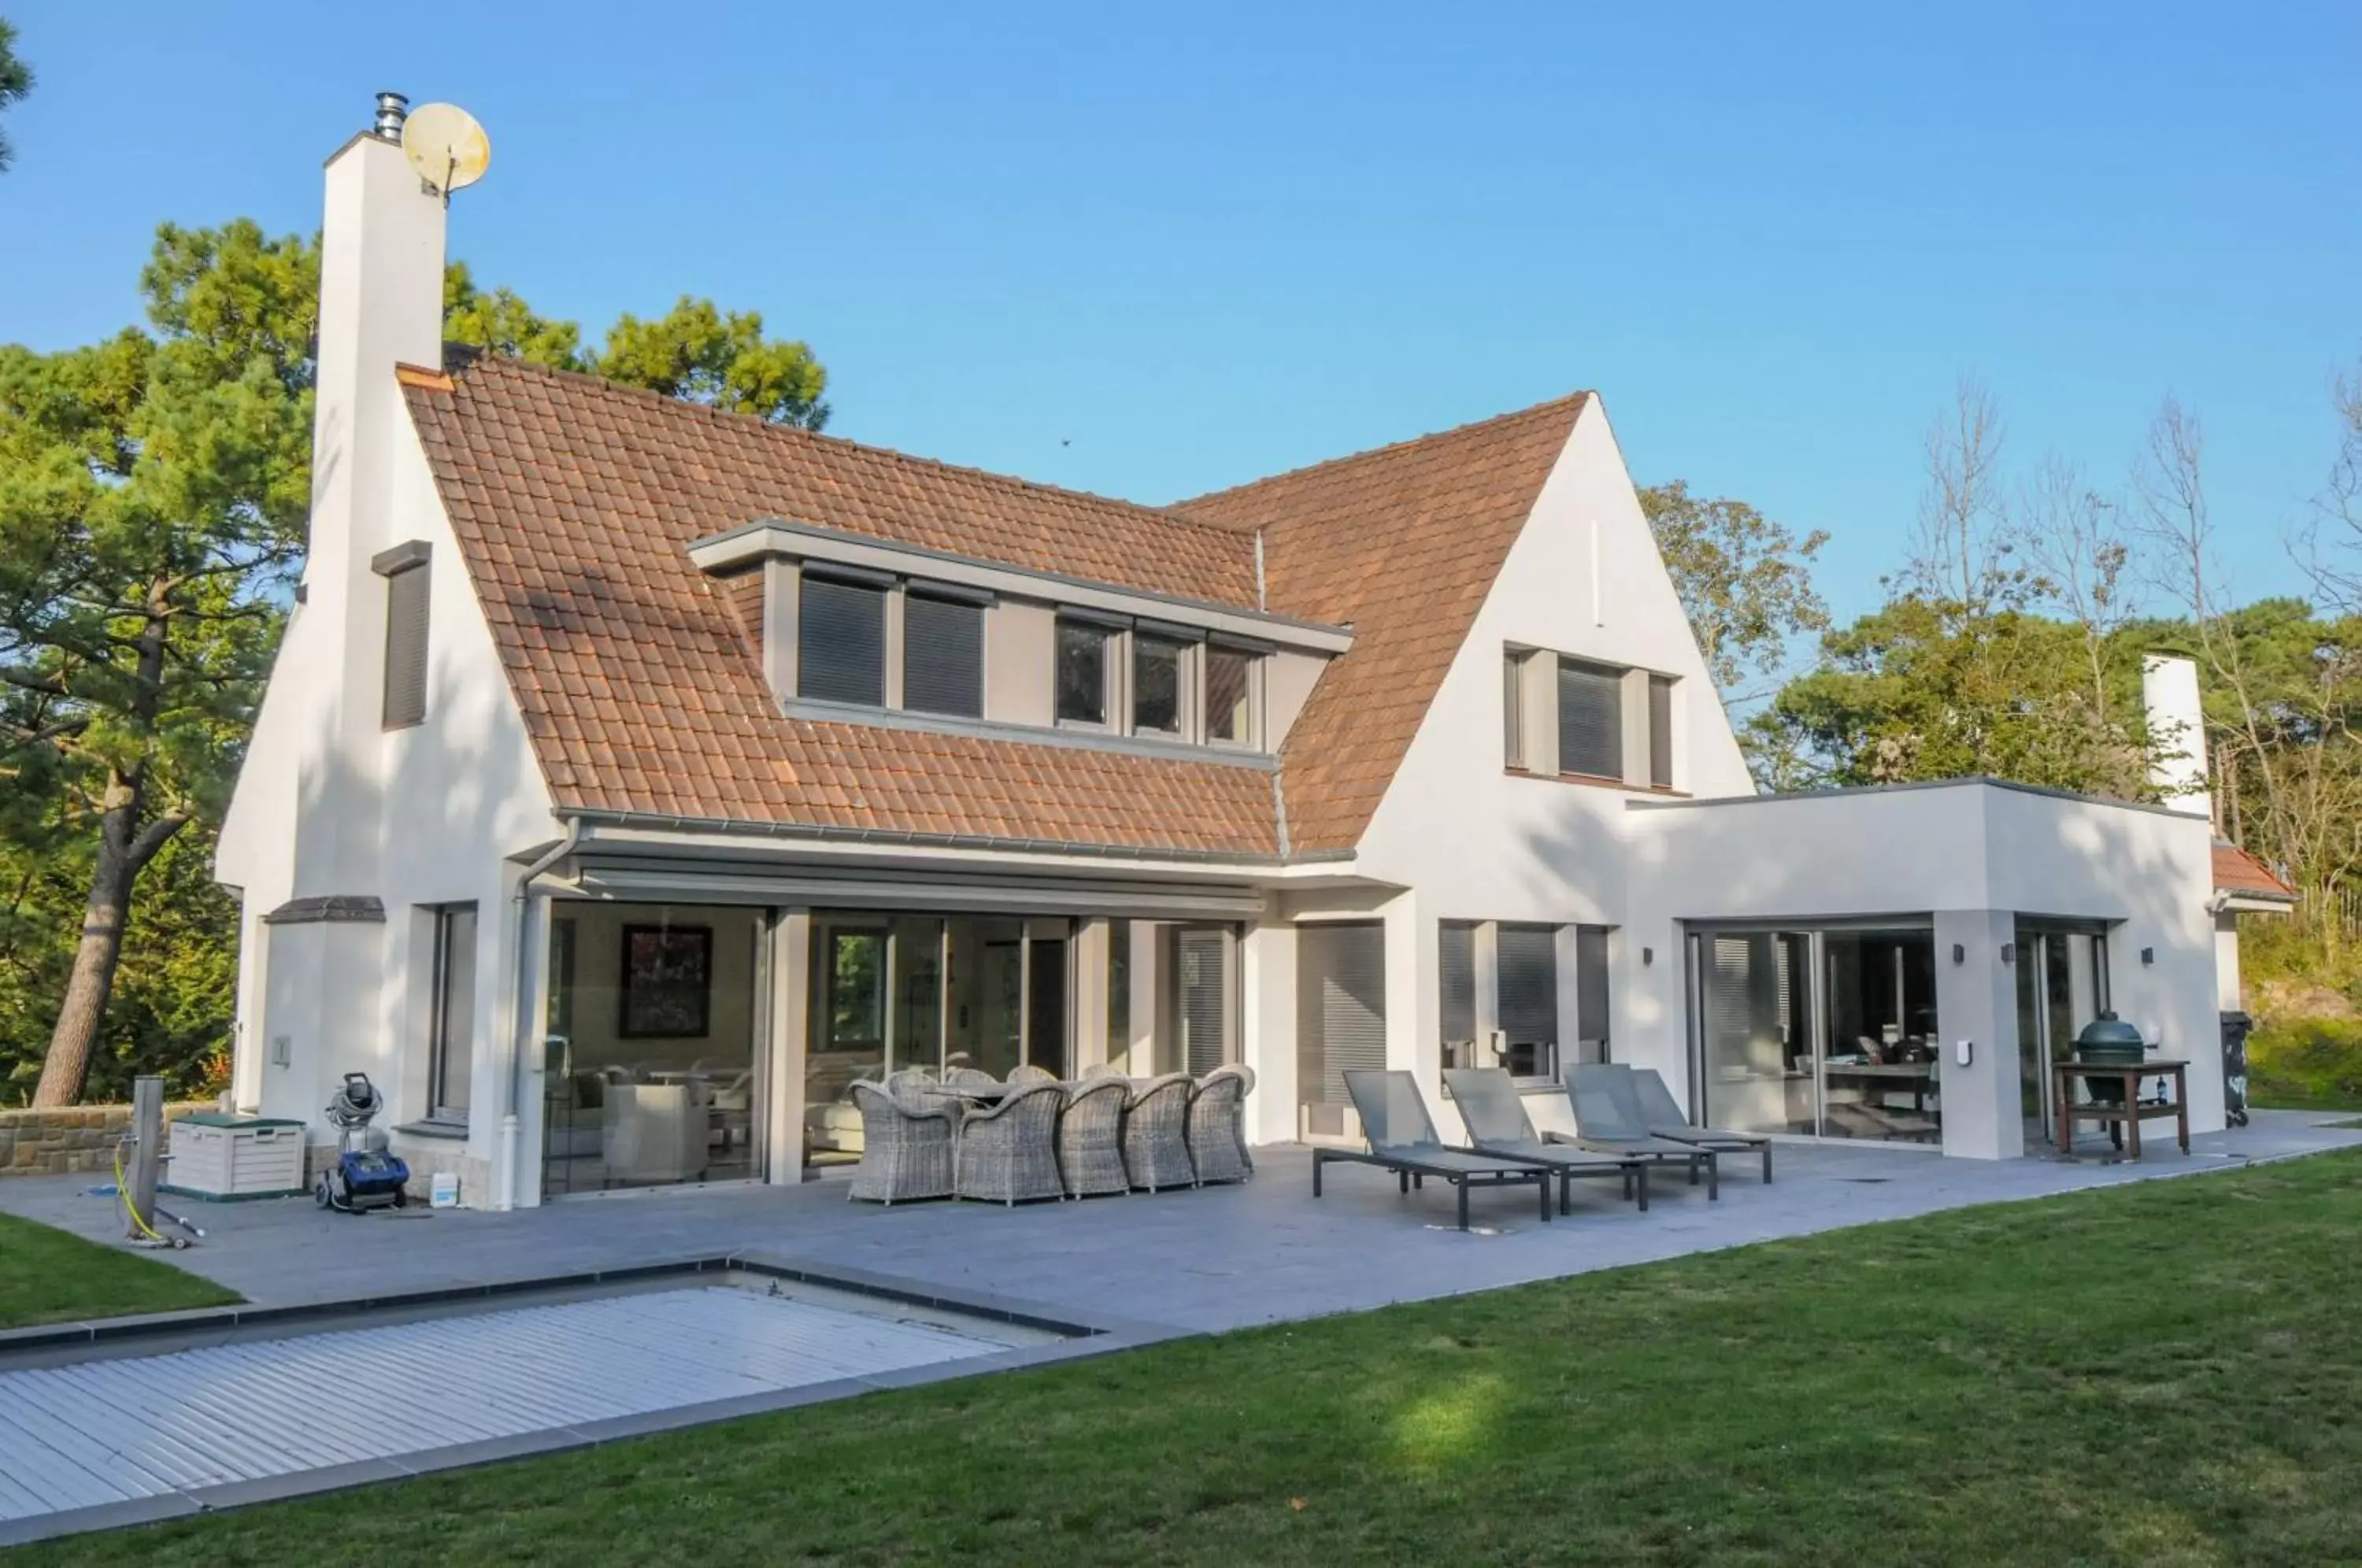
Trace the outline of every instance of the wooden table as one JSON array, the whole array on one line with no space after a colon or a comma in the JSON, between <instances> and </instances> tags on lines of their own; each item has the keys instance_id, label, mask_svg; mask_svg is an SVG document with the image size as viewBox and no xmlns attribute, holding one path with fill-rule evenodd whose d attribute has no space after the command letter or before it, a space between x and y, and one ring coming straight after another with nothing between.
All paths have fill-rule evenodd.
<instances>
[{"instance_id":1,"label":"wooden table","mask_svg":"<svg viewBox=\"0 0 2362 1568\"><path fill-rule=\"evenodd\" d=\"M1882 1093L1898 1090L1911 1094L1915 1111L1925 1115L1926 1095L1937 1087L1937 1067L1933 1062L1880 1064L1876 1063L1848 1064L1824 1061L1822 1071L1827 1081L1849 1081L1872 1093Z\"/></svg>"},{"instance_id":2,"label":"wooden table","mask_svg":"<svg viewBox=\"0 0 2362 1568\"><path fill-rule=\"evenodd\" d=\"M2054 1112L2057 1127L2057 1142L2061 1153L2072 1158L2075 1122L2082 1120L2108 1124L2112 1142L2136 1160L2141 1154L2140 1121L2145 1118L2170 1115L2176 1119L2180 1149L2185 1156L2191 1152L2186 1096L2186 1059L2152 1059L2140 1062L2089 1061L2070 1058L2054 1062ZM2077 1077L2089 1082L2113 1082L2120 1086L2122 1099L2114 1103L2073 1104L2070 1091ZM2171 1100L2142 1102L2138 1097L2139 1080L2153 1076L2172 1080Z\"/></svg>"}]
</instances>

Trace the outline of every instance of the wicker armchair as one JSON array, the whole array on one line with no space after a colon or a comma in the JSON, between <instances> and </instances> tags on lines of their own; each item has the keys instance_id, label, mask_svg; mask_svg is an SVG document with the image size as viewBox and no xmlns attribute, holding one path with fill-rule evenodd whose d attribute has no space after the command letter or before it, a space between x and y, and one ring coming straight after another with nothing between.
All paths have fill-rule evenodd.
<instances>
[{"instance_id":1,"label":"wicker armchair","mask_svg":"<svg viewBox=\"0 0 2362 1568\"><path fill-rule=\"evenodd\" d=\"M955 1137L958 1118L950 1108L920 1109L866 1082L855 1082L848 1091L862 1118L864 1143L860 1161L850 1185L849 1198L886 1204L949 1196L954 1190Z\"/></svg>"},{"instance_id":2,"label":"wicker armchair","mask_svg":"<svg viewBox=\"0 0 2362 1568\"><path fill-rule=\"evenodd\" d=\"M1258 1079L1253 1068L1243 1064L1234 1064L1218 1070L1237 1075L1242 1079L1239 1111L1235 1123L1240 1161L1249 1173L1253 1172L1254 1166L1245 1128L1244 1101L1254 1091Z\"/></svg>"},{"instance_id":3,"label":"wicker armchair","mask_svg":"<svg viewBox=\"0 0 2362 1568\"><path fill-rule=\"evenodd\" d=\"M1011 1204L1021 1200L1062 1197L1065 1193L1057 1162L1056 1128L1065 1096L1054 1083L1014 1088L994 1106L965 1114L956 1124L954 1183L957 1196Z\"/></svg>"},{"instance_id":4,"label":"wicker armchair","mask_svg":"<svg viewBox=\"0 0 2362 1568\"><path fill-rule=\"evenodd\" d=\"M1194 1081L1184 1072L1154 1077L1134 1088L1128 1100L1122 1136L1123 1160L1131 1187L1152 1190L1195 1184L1196 1176L1189 1157L1186 1132L1187 1101Z\"/></svg>"},{"instance_id":5,"label":"wicker armchair","mask_svg":"<svg viewBox=\"0 0 2362 1568\"><path fill-rule=\"evenodd\" d=\"M941 1081L945 1085L953 1088L995 1086L1002 1082L988 1071L971 1066L956 1066L949 1069L944 1074Z\"/></svg>"},{"instance_id":6,"label":"wicker armchair","mask_svg":"<svg viewBox=\"0 0 2362 1568\"><path fill-rule=\"evenodd\" d=\"M1123 1070L1107 1063L1102 1062L1086 1066L1079 1076L1084 1082L1103 1078L1123 1078L1127 1076Z\"/></svg>"},{"instance_id":7,"label":"wicker armchair","mask_svg":"<svg viewBox=\"0 0 2362 1568\"><path fill-rule=\"evenodd\" d=\"M1059 1076L1037 1065L1027 1064L1010 1067L1005 1081L1011 1085L1061 1082Z\"/></svg>"},{"instance_id":8,"label":"wicker armchair","mask_svg":"<svg viewBox=\"0 0 2362 1568\"><path fill-rule=\"evenodd\" d=\"M907 1108L918 1110L941 1109L945 1103L942 1097L927 1092L939 1082L933 1073L925 1068L903 1068L888 1074L882 1082L885 1091Z\"/></svg>"},{"instance_id":9,"label":"wicker armchair","mask_svg":"<svg viewBox=\"0 0 2362 1568\"><path fill-rule=\"evenodd\" d=\"M1236 1070L1226 1068L1214 1071L1192 1088L1186 1106L1186 1145L1198 1183L1242 1181L1250 1171L1242 1155L1243 1143L1241 1129L1245 1082Z\"/></svg>"},{"instance_id":10,"label":"wicker armchair","mask_svg":"<svg viewBox=\"0 0 2362 1568\"><path fill-rule=\"evenodd\" d=\"M1122 1145L1123 1115L1129 1097L1129 1084L1118 1077L1103 1077L1069 1091L1058 1128L1057 1148L1065 1193L1076 1198L1128 1191L1131 1185L1124 1164Z\"/></svg>"}]
</instances>

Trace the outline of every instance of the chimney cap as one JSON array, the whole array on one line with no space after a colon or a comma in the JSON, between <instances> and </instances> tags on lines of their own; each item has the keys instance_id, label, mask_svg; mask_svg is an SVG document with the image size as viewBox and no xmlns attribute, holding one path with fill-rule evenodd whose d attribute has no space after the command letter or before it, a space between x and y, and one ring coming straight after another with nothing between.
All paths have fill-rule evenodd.
<instances>
[{"instance_id":1,"label":"chimney cap","mask_svg":"<svg viewBox=\"0 0 2362 1568\"><path fill-rule=\"evenodd\" d=\"M399 143L408 113L408 99L404 94L387 91L376 94L374 121L371 132L381 140Z\"/></svg>"}]
</instances>

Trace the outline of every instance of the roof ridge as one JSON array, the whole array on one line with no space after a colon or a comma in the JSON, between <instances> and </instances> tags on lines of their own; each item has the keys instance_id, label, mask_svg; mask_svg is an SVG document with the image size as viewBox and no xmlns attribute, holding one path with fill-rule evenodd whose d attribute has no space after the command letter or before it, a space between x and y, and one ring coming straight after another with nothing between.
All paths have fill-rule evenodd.
<instances>
[{"instance_id":1,"label":"roof ridge","mask_svg":"<svg viewBox=\"0 0 2362 1568\"><path fill-rule=\"evenodd\" d=\"M1161 505L1056 485L995 469L952 462L800 426L771 423L756 414L724 410L683 400L652 389L618 382L596 372L550 366L512 356L470 348L460 370L491 361L507 370L582 382L627 398L645 399L669 409L687 410L723 423L745 421L756 430L871 455L919 469L981 480L1051 496L1119 508L1208 533L1228 536L1236 532L1186 514L1170 505Z\"/></svg>"},{"instance_id":2,"label":"roof ridge","mask_svg":"<svg viewBox=\"0 0 2362 1568\"><path fill-rule=\"evenodd\" d=\"M1597 395L1593 389L1580 389L1552 399L1333 458L1317 460L1293 469L1174 502L1170 506L1186 513L1188 508L1324 469L1361 461L1553 413L1562 408L1576 407Z\"/></svg>"}]
</instances>

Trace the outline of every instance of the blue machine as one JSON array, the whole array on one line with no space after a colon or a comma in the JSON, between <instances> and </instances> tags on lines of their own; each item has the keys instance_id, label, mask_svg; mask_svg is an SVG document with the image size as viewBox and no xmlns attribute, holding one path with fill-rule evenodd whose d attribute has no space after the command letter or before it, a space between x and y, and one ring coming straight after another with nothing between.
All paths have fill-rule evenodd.
<instances>
[{"instance_id":1,"label":"blue machine","mask_svg":"<svg viewBox=\"0 0 2362 1568\"><path fill-rule=\"evenodd\" d=\"M321 1175L314 1194L319 1207L352 1214L403 1206L410 1172L404 1161L388 1152L385 1136L370 1126L383 1107L382 1098L364 1073L348 1073L338 1092L325 1110L328 1121L341 1132L338 1162Z\"/></svg>"}]
</instances>

